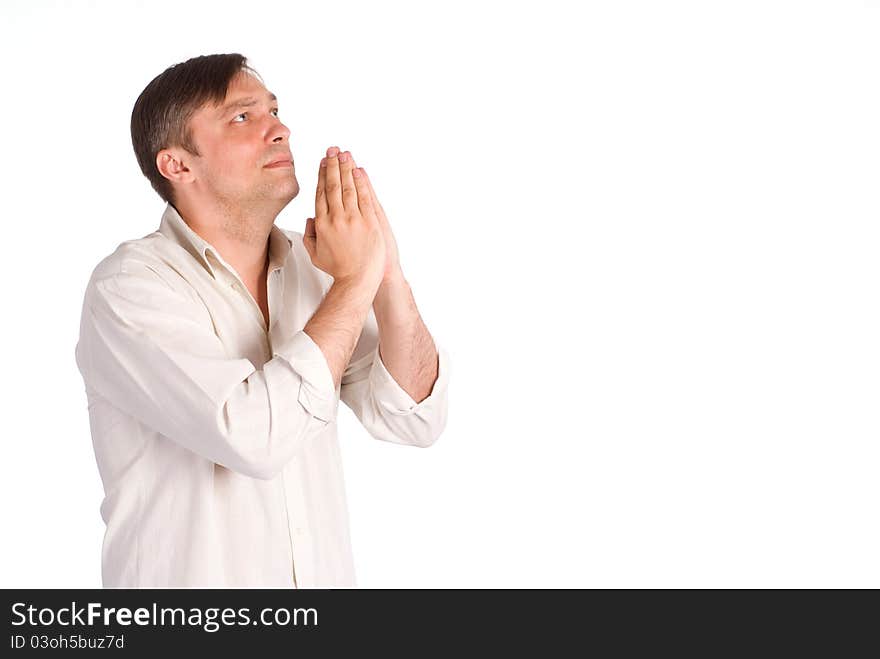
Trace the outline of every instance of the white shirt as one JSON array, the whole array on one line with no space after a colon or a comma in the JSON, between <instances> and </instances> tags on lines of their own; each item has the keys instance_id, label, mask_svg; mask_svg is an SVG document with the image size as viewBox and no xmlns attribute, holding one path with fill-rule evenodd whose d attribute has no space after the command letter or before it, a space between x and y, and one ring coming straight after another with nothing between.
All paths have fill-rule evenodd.
<instances>
[{"instance_id":1,"label":"white shirt","mask_svg":"<svg viewBox=\"0 0 880 659\"><path fill-rule=\"evenodd\" d=\"M269 239L268 298L270 325L267 331L263 314L238 275L211 245L189 228L172 205L167 205L157 232L123 243L96 267L86 288L76 360L85 383L94 450L105 493L100 511L106 527L102 550L102 579L105 587L355 587L355 582L344 481L335 421L341 397L374 439L427 448L437 439L446 424L449 360L438 343L439 373L430 396L417 404L395 381L379 358L377 322L371 309L340 386L336 388L322 351L303 330L332 283L332 277L313 266L297 232L272 227Z\"/></svg>"}]
</instances>

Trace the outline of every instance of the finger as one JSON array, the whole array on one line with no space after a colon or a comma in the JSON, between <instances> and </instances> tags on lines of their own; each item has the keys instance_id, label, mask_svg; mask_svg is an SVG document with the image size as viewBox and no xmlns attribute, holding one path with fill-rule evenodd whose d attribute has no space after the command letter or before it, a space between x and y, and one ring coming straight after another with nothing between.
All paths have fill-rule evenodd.
<instances>
[{"instance_id":1,"label":"finger","mask_svg":"<svg viewBox=\"0 0 880 659\"><path fill-rule=\"evenodd\" d=\"M374 218L375 214L368 182L365 176L362 168L355 168L352 173L354 184L356 189L357 203L359 210L364 217Z\"/></svg>"},{"instance_id":2,"label":"finger","mask_svg":"<svg viewBox=\"0 0 880 659\"><path fill-rule=\"evenodd\" d=\"M342 189L342 200L344 208L349 211L358 210L358 197L353 176L354 162L350 152L346 151L339 155L340 177Z\"/></svg>"},{"instance_id":3,"label":"finger","mask_svg":"<svg viewBox=\"0 0 880 659\"><path fill-rule=\"evenodd\" d=\"M365 170L366 169L361 168L364 180L365 180L370 194L372 206L377 216L380 221L387 221L384 211L375 193L370 179Z\"/></svg>"},{"instance_id":4,"label":"finger","mask_svg":"<svg viewBox=\"0 0 880 659\"><path fill-rule=\"evenodd\" d=\"M325 217L329 211L326 193L326 158L322 158L321 162L319 166L318 181L316 190L315 207L315 213L316 217Z\"/></svg>"},{"instance_id":5,"label":"finger","mask_svg":"<svg viewBox=\"0 0 880 659\"><path fill-rule=\"evenodd\" d=\"M341 215L344 211L338 157L339 151L337 147L332 147L327 151L325 179L325 192L327 199L328 210L331 215Z\"/></svg>"}]
</instances>

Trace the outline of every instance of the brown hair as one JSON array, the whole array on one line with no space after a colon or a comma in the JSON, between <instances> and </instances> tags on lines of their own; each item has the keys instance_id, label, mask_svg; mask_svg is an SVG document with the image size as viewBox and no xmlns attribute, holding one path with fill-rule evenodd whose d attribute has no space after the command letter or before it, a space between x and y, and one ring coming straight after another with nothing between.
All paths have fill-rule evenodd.
<instances>
[{"instance_id":1,"label":"brown hair","mask_svg":"<svg viewBox=\"0 0 880 659\"><path fill-rule=\"evenodd\" d=\"M247 57L237 53L195 57L170 67L151 81L136 100L131 117L131 135L132 143L140 169L163 200L173 204L174 196L171 182L160 173L156 165L157 153L163 149L178 146L196 156L200 155L193 141L189 121L196 110L206 103L219 104L224 100L230 83L237 74L244 71L260 78L259 74L247 64Z\"/></svg>"}]
</instances>

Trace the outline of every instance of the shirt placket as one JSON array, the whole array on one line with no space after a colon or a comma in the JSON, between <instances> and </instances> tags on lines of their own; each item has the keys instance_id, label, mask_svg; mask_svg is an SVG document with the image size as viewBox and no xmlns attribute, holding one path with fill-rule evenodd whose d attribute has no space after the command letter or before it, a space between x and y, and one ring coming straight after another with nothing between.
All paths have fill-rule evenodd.
<instances>
[{"instance_id":1,"label":"shirt placket","mask_svg":"<svg viewBox=\"0 0 880 659\"><path fill-rule=\"evenodd\" d=\"M295 589L309 583L308 566L313 565L312 546L304 528L305 522L308 518L303 493L296 478L286 468L280 472L280 481L288 531L292 578ZM268 275L267 286L267 294L269 310L269 329L266 333L269 351L268 358L272 356L272 330L280 313L284 287L283 268L276 268Z\"/></svg>"}]
</instances>

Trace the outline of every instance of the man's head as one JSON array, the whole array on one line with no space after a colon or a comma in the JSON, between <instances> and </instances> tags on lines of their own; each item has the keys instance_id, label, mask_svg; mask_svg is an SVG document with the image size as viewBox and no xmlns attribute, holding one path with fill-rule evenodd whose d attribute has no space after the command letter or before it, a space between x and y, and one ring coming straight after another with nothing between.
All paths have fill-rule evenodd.
<instances>
[{"instance_id":1,"label":"man's head","mask_svg":"<svg viewBox=\"0 0 880 659\"><path fill-rule=\"evenodd\" d=\"M274 217L299 191L289 143L290 132L278 118L278 106L273 94L266 89L256 71L247 65L247 59L238 53L197 57L169 68L150 82L137 99L131 117L132 142L140 168L162 199L178 207L218 207L231 214L268 214ZM290 159L289 166L266 168L267 164L280 159Z\"/></svg>"}]
</instances>

